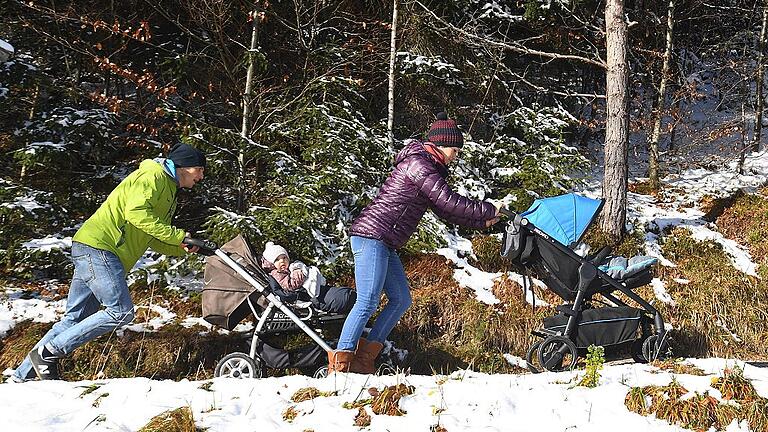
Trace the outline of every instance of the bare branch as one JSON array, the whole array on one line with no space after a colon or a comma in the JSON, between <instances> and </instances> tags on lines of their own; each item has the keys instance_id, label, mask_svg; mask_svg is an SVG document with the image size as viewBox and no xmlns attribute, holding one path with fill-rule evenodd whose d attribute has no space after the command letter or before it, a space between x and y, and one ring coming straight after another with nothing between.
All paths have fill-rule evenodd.
<instances>
[{"instance_id":1,"label":"bare branch","mask_svg":"<svg viewBox=\"0 0 768 432\"><path fill-rule=\"evenodd\" d=\"M437 15L418 0L414 2L419 5L437 21L441 23L454 32L458 33L481 46L491 46L523 54L548 58L554 60L571 60L590 64L598 66L604 69L606 68L606 64L599 56L597 60L581 56L548 52L528 48L516 42L508 43L495 40L468 32L449 23Z\"/></svg>"}]
</instances>

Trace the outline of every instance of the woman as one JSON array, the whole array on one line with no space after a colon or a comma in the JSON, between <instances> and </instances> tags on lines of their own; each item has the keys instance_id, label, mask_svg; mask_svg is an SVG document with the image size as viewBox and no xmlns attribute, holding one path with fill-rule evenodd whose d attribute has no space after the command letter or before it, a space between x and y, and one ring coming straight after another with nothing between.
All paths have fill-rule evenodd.
<instances>
[{"instance_id":1,"label":"woman","mask_svg":"<svg viewBox=\"0 0 768 432\"><path fill-rule=\"evenodd\" d=\"M448 119L446 113L440 113L428 132L427 141L412 140L396 155L394 168L374 199L353 222L350 231L350 241L354 256L357 299L344 324L336 350L328 353L329 373L336 371L364 373L375 373L374 361L383 347L383 342L410 305L411 299L408 283L397 250L404 245L415 230L420 220L428 208L445 221L476 229L488 227L499 221L498 210L492 203L469 199L454 192L445 180L448 174L447 166L456 158L463 144L463 137L454 120ZM364 327L379 305L382 290L389 300L375 322L367 338L360 338Z\"/></svg>"}]
</instances>

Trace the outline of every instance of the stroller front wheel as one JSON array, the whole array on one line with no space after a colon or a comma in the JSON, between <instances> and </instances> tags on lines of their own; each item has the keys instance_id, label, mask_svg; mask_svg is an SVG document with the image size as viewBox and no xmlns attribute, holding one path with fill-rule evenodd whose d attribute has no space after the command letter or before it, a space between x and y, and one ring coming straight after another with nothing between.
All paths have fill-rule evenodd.
<instances>
[{"instance_id":1,"label":"stroller front wheel","mask_svg":"<svg viewBox=\"0 0 768 432\"><path fill-rule=\"evenodd\" d=\"M260 361L255 360L247 354L238 352L227 355L218 362L214 372L214 377L222 377L239 379L256 378L261 378L263 371Z\"/></svg>"},{"instance_id":2,"label":"stroller front wheel","mask_svg":"<svg viewBox=\"0 0 768 432\"><path fill-rule=\"evenodd\" d=\"M538 351L543 341L538 341L532 345L529 349L526 354L526 365L528 369L532 373L540 373L541 371L536 363L538 359Z\"/></svg>"},{"instance_id":3,"label":"stroller front wheel","mask_svg":"<svg viewBox=\"0 0 768 432\"><path fill-rule=\"evenodd\" d=\"M540 365L548 371L557 372L574 369L578 356L576 345L569 339L563 336L548 336L541 344L538 350L537 357Z\"/></svg>"}]
</instances>

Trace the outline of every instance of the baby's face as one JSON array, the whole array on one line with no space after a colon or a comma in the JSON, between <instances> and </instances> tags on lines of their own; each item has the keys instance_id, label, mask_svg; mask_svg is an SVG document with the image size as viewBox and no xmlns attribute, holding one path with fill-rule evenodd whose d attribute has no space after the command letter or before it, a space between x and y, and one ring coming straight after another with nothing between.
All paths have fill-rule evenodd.
<instances>
[{"instance_id":1,"label":"baby's face","mask_svg":"<svg viewBox=\"0 0 768 432\"><path fill-rule=\"evenodd\" d=\"M278 256L274 263L274 265L278 270L283 271L287 270L290 264L288 258L285 254L280 254L282 255Z\"/></svg>"}]
</instances>

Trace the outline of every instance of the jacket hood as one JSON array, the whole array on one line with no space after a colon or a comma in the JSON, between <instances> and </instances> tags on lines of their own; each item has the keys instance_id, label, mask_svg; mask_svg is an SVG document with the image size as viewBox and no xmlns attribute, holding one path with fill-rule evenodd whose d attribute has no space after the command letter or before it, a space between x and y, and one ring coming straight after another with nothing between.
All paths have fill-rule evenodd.
<instances>
[{"instance_id":1,"label":"jacket hood","mask_svg":"<svg viewBox=\"0 0 768 432\"><path fill-rule=\"evenodd\" d=\"M422 158L435 166L439 173L445 178L448 174L448 168L444 165L435 161L432 155L424 148L424 144L422 141L414 139L407 143L403 149L395 156L394 166L396 167L401 163L412 157Z\"/></svg>"},{"instance_id":2,"label":"jacket hood","mask_svg":"<svg viewBox=\"0 0 768 432\"><path fill-rule=\"evenodd\" d=\"M395 158L394 165L396 166L409 157L416 155L420 155L427 158L431 160L431 156L429 154L424 148L422 142L414 139L407 143L403 149L397 154Z\"/></svg>"},{"instance_id":3,"label":"jacket hood","mask_svg":"<svg viewBox=\"0 0 768 432\"><path fill-rule=\"evenodd\" d=\"M177 186L179 186L179 182L176 173L176 169L173 162L169 159L160 157L150 160L143 161L139 168L155 169L154 167L144 166L144 162L154 162L160 166L163 171L171 178L173 179Z\"/></svg>"}]
</instances>

